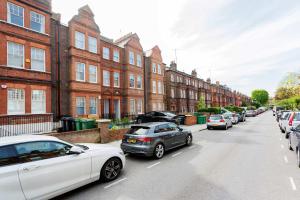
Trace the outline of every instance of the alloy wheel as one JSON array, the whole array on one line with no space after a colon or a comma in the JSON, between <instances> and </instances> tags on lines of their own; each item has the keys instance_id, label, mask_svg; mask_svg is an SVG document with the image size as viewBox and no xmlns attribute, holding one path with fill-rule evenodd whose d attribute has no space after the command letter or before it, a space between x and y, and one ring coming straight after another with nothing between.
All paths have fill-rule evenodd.
<instances>
[{"instance_id":1,"label":"alloy wheel","mask_svg":"<svg viewBox=\"0 0 300 200\"><path fill-rule=\"evenodd\" d=\"M121 164L119 160L117 159L111 158L113 159L111 159L105 164L103 173L105 181L108 181L113 180L120 174L121 168Z\"/></svg>"},{"instance_id":2,"label":"alloy wheel","mask_svg":"<svg viewBox=\"0 0 300 200\"><path fill-rule=\"evenodd\" d=\"M164 146L162 144L158 144L155 148L155 157L159 159L163 157L164 153Z\"/></svg>"}]
</instances>

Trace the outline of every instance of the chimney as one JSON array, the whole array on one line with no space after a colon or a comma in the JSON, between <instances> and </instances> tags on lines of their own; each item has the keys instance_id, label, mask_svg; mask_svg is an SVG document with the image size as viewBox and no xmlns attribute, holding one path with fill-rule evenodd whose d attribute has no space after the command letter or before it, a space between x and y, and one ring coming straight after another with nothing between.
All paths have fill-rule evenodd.
<instances>
[{"instance_id":1,"label":"chimney","mask_svg":"<svg viewBox=\"0 0 300 200\"><path fill-rule=\"evenodd\" d=\"M194 69L191 74L193 77L197 78L197 74L196 69Z\"/></svg>"},{"instance_id":2,"label":"chimney","mask_svg":"<svg viewBox=\"0 0 300 200\"><path fill-rule=\"evenodd\" d=\"M172 70L177 71L177 63L176 65L175 61L171 61L170 68Z\"/></svg>"},{"instance_id":3,"label":"chimney","mask_svg":"<svg viewBox=\"0 0 300 200\"><path fill-rule=\"evenodd\" d=\"M209 78L207 78L206 82L210 84L211 84L211 79Z\"/></svg>"},{"instance_id":4,"label":"chimney","mask_svg":"<svg viewBox=\"0 0 300 200\"><path fill-rule=\"evenodd\" d=\"M219 86L220 84L220 82L218 81L216 81L216 85Z\"/></svg>"}]
</instances>

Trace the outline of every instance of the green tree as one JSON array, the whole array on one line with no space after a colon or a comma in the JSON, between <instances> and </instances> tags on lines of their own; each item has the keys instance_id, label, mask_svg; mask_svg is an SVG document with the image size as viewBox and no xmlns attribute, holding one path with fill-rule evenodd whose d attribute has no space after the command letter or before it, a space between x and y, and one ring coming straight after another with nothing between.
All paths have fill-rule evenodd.
<instances>
[{"instance_id":1,"label":"green tree","mask_svg":"<svg viewBox=\"0 0 300 200\"><path fill-rule=\"evenodd\" d=\"M199 110L205 108L206 108L206 106L205 99L203 95L200 95L200 97L197 105L197 109Z\"/></svg>"},{"instance_id":2,"label":"green tree","mask_svg":"<svg viewBox=\"0 0 300 200\"><path fill-rule=\"evenodd\" d=\"M251 97L253 101L258 103L262 105L264 105L268 102L269 98L269 94L266 90L262 89L255 89L257 90L253 90L251 94Z\"/></svg>"}]
</instances>

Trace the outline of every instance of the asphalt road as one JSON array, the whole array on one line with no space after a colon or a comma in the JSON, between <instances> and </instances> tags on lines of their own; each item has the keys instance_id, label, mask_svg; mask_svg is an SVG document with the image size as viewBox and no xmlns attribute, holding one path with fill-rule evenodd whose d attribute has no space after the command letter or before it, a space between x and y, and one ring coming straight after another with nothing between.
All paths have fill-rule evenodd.
<instances>
[{"instance_id":1,"label":"asphalt road","mask_svg":"<svg viewBox=\"0 0 300 200\"><path fill-rule=\"evenodd\" d=\"M167 153L163 159L157 160L131 156L127 156L127 165L121 176L115 182L105 183L94 183L73 191L57 198L58 199L74 199L87 200L91 199L112 200L181 200L185 199L202 200L206 199L221 200L231 199L240 200L300 200L300 170L296 165L296 156L294 152L289 151L287 146L288 142L281 133L275 120L271 112L267 112L255 118L247 118L247 122L235 126L231 129L226 131L219 130L205 131L194 133L193 146L180 148Z\"/></svg>"}]
</instances>

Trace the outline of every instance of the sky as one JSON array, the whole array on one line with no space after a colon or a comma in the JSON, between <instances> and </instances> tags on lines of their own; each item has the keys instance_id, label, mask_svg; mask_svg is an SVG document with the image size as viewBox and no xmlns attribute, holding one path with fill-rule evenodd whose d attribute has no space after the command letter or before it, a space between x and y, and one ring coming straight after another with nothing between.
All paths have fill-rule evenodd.
<instances>
[{"instance_id":1,"label":"sky","mask_svg":"<svg viewBox=\"0 0 300 200\"><path fill-rule=\"evenodd\" d=\"M84 0L52 0L53 4L52 11L61 14L62 22L66 24L77 13L79 8L85 5L89 5L95 16L95 20L99 27L102 35L115 39L130 32L137 33L144 50L150 49L156 45L160 47L164 61L168 66L172 60L176 60L179 70L190 74L193 69L197 69L198 77L204 79L210 77L213 82L217 81L250 96L252 90L257 88L266 89L273 96L281 79L289 72L300 72L300 0L215 0L211 1L203 0Z\"/></svg>"}]
</instances>

